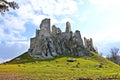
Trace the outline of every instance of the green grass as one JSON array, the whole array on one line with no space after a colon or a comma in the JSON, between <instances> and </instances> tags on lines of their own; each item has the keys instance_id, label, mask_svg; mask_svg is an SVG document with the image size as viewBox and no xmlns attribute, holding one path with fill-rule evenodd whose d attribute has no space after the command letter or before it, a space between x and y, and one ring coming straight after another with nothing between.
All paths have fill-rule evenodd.
<instances>
[{"instance_id":1,"label":"green grass","mask_svg":"<svg viewBox=\"0 0 120 80\"><path fill-rule=\"evenodd\" d=\"M53 58L55 59L47 60L41 60L32 58L26 53L20 56L20 60L18 61L14 59L8 63L6 64L1 64L0 67L0 80L11 80L10 78L12 78L12 80L20 80L18 79L29 80L75 80L81 78L90 78L94 80L101 77L108 78L114 77L114 75L117 75L117 78L119 78L114 80L119 80L120 76L120 67L116 64L102 57L95 53L92 54L95 54L91 57L86 57L74 58L77 60L74 62L67 62L67 61L69 57L64 56ZM102 68L99 67L100 64L102 64Z\"/></svg>"}]
</instances>

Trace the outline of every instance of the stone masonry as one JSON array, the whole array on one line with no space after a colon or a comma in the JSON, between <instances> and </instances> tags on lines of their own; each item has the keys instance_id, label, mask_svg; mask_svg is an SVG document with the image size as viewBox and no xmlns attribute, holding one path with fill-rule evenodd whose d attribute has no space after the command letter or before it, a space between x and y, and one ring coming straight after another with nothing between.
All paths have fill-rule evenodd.
<instances>
[{"instance_id":1,"label":"stone masonry","mask_svg":"<svg viewBox=\"0 0 120 80\"><path fill-rule=\"evenodd\" d=\"M28 51L30 55L36 58L44 59L48 58L52 58L56 56L62 55L77 56L90 56L93 54L89 51L95 51L92 40L92 37L90 40L85 38L84 39L84 44L80 33L80 31L76 30L74 34L71 30L71 24L68 22L66 22L66 28L65 32L62 32L59 28L54 25L52 27L52 32L50 29L50 19L47 19L47 18L43 20L40 25L40 29L36 30L36 34L35 37L30 39L30 47Z\"/></svg>"}]
</instances>

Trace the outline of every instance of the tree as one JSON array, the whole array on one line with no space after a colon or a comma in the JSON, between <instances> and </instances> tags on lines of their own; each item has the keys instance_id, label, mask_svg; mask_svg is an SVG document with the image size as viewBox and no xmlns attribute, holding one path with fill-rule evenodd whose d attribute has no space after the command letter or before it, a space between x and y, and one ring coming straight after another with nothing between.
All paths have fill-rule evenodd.
<instances>
[{"instance_id":1,"label":"tree","mask_svg":"<svg viewBox=\"0 0 120 80\"><path fill-rule=\"evenodd\" d=\"M117 48L111 48L110 53L111 54L107 56L107 60L108 59L114 62L115 63L119 64L120 66L120 62L119 49Z\"/></svg>"},{"instance_id":2,"label":"tree","mask_svg":"<svg viewBox=\"0 0 120 80\"><path fill-rule=\"evenodd\" d=\"M117 48L112 48L110 52L111 52L111 57L114 59L112 60L116 60L116 59L118 55L119 49Z\"/></svg>"},{"instance_id":3,"label":"tree","mask_svg":"<svg viewBox=\"0 0 120 80\"><path fill-rule=\"evenodd\" d=\"M11 2L9 2L5 0L0 0L0 13L3 14L7 11L9 11L9 8L16 9L20 8L19 7L17 3L13 1Z\"/></svg>"}]
</instances>

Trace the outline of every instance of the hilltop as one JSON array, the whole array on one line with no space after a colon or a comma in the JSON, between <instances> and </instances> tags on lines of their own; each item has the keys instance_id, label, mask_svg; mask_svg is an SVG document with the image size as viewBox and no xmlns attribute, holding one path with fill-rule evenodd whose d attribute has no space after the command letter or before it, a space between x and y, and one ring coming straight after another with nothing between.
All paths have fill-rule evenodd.
<instances>
[{"instance_id":1,"label":"hilltop","mask_svg":"<svg viewBox=\"0 0 120 80\"><path fill-rule=\"evenodd\" d=\"M74 57L66 56L56 57L53 59L49 59L43 60L39 59L35 59L26 53L23 54L17 57L9 62L5 64L0 65L0 79L4 80L3 74L6 78L7 79L11 79L11 75L12 76L12 80L14 80L14 78L18 80L21 79L27 80L31 79L36 80L62 80L60 79L69 80L83 80L81 79L88 80L97 80L95 79L101 80L105 79L104 80L108 79L112 80L116 79L114 80L120 79L120 67L116 64L104 58L93 52L90 52L94 55L93 56L83 57ZM69 62L68 60L74 60L73 62ZM14 75L16 76L13 76Z\"/></svg>"}]
</instances>

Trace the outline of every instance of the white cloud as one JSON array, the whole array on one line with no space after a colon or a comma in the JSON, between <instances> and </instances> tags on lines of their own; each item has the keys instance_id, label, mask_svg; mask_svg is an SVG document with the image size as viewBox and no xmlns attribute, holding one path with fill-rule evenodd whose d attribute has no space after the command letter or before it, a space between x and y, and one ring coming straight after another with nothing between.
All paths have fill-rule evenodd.
<instances>
[{"instance_id":1,"label":"white cloud","mask_svg":"<svg viewBox=\"0 0 120 80\"><path fill-rule=\"evenodd\" d=\"M99 51L104 53L108 54L111 47L114 47L114 46L113 44L117 44L115 45L115 47L120 46L118 44L115 43L120 41L119 33L120 35L120 22L119 24L120 18L120 13L119 9L120 7L119 3L120 5L120 0L87 0L90 1L91 5L90 3L92 9L91 10L92 15L93 15L95 16L92 16L91 21L89 19L87 20L93 23L90 24L92 24L91 29L93 32L90 33L92 34L88 34L86 33L87 38L88 37L92 37L95 44L98 48ZM92 27L93 26L95 27ZM114 43L112 44L111 43L112 43Z\"/></svg>"},{"instance_id":2,"label":"white cloud","mask_svg":"<svg viewBox=\"0 0 120 80\"><path fill-rule=\"evenodd\" d=\"M96 28L97 26L99 30L94 31L94 33L90 35L95 39L95 41L99 42L100 41L104 41L108 42L119 41L120 39L118 36L120 33L119 29L120 23L119 24L120 18L120 13L119 9L120 7L119 3L120 5L120 0L88 0L95 9L94 9L92 14L93 14L98 18L94 18L96 19L94 23L93 22L93 27L95 22L96 23L97 22Z\"/></svg>"},{"instance_id":3,"label":"white cloud","mask_svg":"<svg viewBox=\"0 0 120 80\"><path fill-rule=\"evenodd\" d=\"M58 23L60 22L54 17L54 15L58 15L58 16L60 15L71 14L75 13L78 9L77 6L77 2L73 0L57 0L59 1L53 0L30 0L22 1L18 0L17 2L19 3L20 7L17 11L16 14L17 12L18 17L22 20L26 22L29 20L30 21L37 26L39 25L42 19L47 18L51 18L53 24ZM82 3L83 3L83 1L79 1Z\"/></svg>"},{"instance_id":4,"label":"white cloud","mask_svg":"<svg viewBox=\"0 0 120 80\"><path fill-rule=\"evenodd\" d=\"M33 0L35 1L31 0L30 0L30 4L31 3L34 10L39 10L40 11L41 9L44 14L48 14L49 16L58 15L67 14L71 14L77 11L77 5L76 1L72 0L57 0L59 1L53 0Z\"/></svg>"},{"instance_id":5,"label":"white cloud","mask_svg":"<svg viewBox=\"0 0 120 80\"><path fill-rule=\"evenodd\" d=\"M0 26L0 34L1 32L0 36L0 40L6 41L7 40L18 40L21 39L19 40L23 39L27 39L25 37L21 35L24 31L25 33L25 29L26 30L24 26L24 22L22 20L18 20L20 19L12 16L13 15L7 15L7 13L5 17L4 15L3 22L4 23L0 24L1 28ZM6 29L7 31L8 32L5 31Z\"/></svg>"},{"instance_id":6,"label":"white cloud","mask_svg":"<svg viewBox=\"0 0 120 80\"><path fill-rule=\"evenodd\" d=\"M81 23L82 22L86 22L88 19L90 12L89 11L85 11L80 15L78 17Z\"/></svg>"},{"instance_id":7,"label":"white cloud","mask_svg":"<svg viewBox=\"0 0 120 80\"><path fill-rule=\"evenodd\" d=\"M108 9L115 9L115 8L119 9L120 7L119 3L120 5L120 0L89 0L89 2L97 7L98 11L99 12L104 11Z\"/></svg>"},{"instance_id":8,"label":"white cloud","mask_svg":"<svg viewBox=\"0 0 120 80\"><path fill-rule=\"evenodd\" d=\"M84 3L84 0L80 0L78 4L81 5L85 4Z\"/></svg>"},{"instance_id":9,"label":"white cloud","mask_svg":"<svg viewBox=\"0 0 120 80\"><path fill-rule=\"evenodd\" d=\"M63 24L63 21L70 20L71 22L71 19L70 18L66 18L61 21L60 19L60 21L56 18L53 16L58 15L58 16L61 15L72 14L76 12L78 8L77 7L77 2L73 0L57 0L59 1L53 0L26 0L24 1L18 0L15 1L18 3L20 7L19 9L14 11L14 10L10 9L12 10L10 12L13 14L5 14L5 16L0 16L2 21L4 22L0 23L0 34L1 32L0 37L0 41L7 41L9 44L9 41L22 40L27 40L27 37L22 35L26 30L26 28L25 23L30 22L37 26L39 26L39 25L42 20L42 19L47 18L51 18L51 25L62 22ZM83 3L83 1L79 1L81 2L82 5ZM7 34L5 30L9 31L8 32Z\"/></svg>"},{"instance_id":10,"label":"white cloud","mask_svg":"<svg viewBox=\"0 0 120 80\"><path fill-rule=\"evenodd\" d=\"M104 6L109 7L114 7L119 5L120 1L118 0L89 0L91 3L97 5L102 6L106 7Z\"/></svg>"},{"instance_id":11,"label":"white cloud","mask_svg":"<svg viewBox=\"0 0 120 80\"><path fill-rule=\"evenodd\" d=\"M24 46L27 46L28 47L30 43L31 42L27 41L23 40L24 41L20 40L22 41L8 41L4 44L8 47L12 47L11 46L15 45L20 48Z\"/></svg>"},{"instance_id":12,"label":"white cloud","mask_svg":"<svg viewBox=\"0 0 120 80\"><path fill-rule=\"evenodd\" d=\"M120 35L119 27L118 26L114 27L112 26L108 26L110 27L105 27L107 28L97 30L92 33L88 35L89 34L85 35L88 37L92 37L95 43L96 42L99 43L97 42L102 43L100 42L104 43L102 42L107 43L116 42L120 41L119 33Z\"/></svg>"},{"instance_id":13,"label":"white cloud","mask_svg":"<svg viewBox=\"0 0 120 80\"><path fill-rule=\"evenodd\" d=\"M77 5L78 7L78 3L74 0L42 0L15 0L18 4L20 7L20 8L16 10L12 10L11 8L10 12L6 13L5 16L1 16L0 14L0 44L2 44L1 48L2 47L6 49L4 50L10 49L9 54L8 52L3 50L1 54L0 55L2 55L3 54L5 58L5 56L18 55L17 53L22 53L22 50L26 50L27 47L28 49L29 44L28 37L23 34L27 31L26 29L28 28L25 28L30 26L26 26L26 22L27 24L28 22L36 26L39 26L41 21L45 18L50 18L51 20L51 25L56 24L58 24L64 21L65 21L64 23L69 20L71 23L72 21L73 20L69 18L65 15L70 15L74 14L78 10ZM59 20L59 18L55 16L64 16L65 19L63 19ZM0 62L2 62L5 60L1 59ZM83 3L84 2L81 2L81 6ZM15 45L16 49L14 49L14 47ZM28 35L30 35L29 33ZM4 55L5 54L7 55Z\"/></svg>"}]
</instances>

